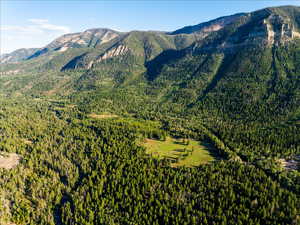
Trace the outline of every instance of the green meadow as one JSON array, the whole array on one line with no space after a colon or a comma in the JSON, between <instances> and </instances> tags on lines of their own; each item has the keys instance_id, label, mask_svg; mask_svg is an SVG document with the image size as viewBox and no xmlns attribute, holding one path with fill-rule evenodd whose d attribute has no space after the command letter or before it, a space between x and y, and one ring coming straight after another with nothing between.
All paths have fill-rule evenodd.
<instances>
[{"instance_id":1,"label":"green meadow","mask_svg":"<svg viewBox=\"0 0 300 225\"><path fill-rule=\"evenodd\" d=\"M191 167L199 166L199 165L207 163L214 160L213 154L214 148L210 144L206 143L201 143L195 140L190 140L192 139L186 140L178 139L167 137L165 141L150 139L145 139L144 145L146 148L146 152L154 157L161 159L168 159L172 161L171 166L176 167L182 166Z\"/></svg>"}]
</instances>

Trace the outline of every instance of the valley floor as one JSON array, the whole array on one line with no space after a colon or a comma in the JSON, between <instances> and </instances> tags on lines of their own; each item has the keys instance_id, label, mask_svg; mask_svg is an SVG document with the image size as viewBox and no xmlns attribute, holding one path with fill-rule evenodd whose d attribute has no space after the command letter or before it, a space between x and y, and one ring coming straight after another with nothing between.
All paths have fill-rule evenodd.
<instances>
[{"instance_id":1,"label":"valley floor","mask_svg":"<svg viewBox=\"0 0 300 225\"><path fill-rule=\"evenodd\" d=\"M0 216L3 223L12 222L16 224L143 224L235 224L237 220L242 224L297 224L299 208L299 172L295 170L284 171L275 159L270 157L247 163L241 163L242 151L238 152L224 141L221 135L216 135L201 124L192 126L188 120L169 119L167 124L163 119L150 120L113 110L83 112L77 107L69 107L69 102L41 99L35 102L28 99L4 99L0 109L0 126L2 138L0 145L1 152L6 157L0 156Z\"/></svg>"}]
</instances>

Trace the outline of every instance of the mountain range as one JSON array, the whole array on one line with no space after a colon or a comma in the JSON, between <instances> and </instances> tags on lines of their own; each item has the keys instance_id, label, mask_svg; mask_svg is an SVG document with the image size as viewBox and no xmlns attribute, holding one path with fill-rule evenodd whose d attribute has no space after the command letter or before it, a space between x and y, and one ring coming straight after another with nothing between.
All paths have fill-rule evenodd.
<instances>
[{"instance_id":1,"label":"mountain range","mask_svg":"<svg viewBox=\"0 0 300 225\"><path fill-rule=\"evenodd\" d=\"M178 224L232 224L299 225L300 186L300 7L292 6L267 8L249 13L240 13L172 31L140 31L120 32L105 28L91 29L79 33L65 34L43 47L35 49L20 49L0 57L0 137L0 224Z\"/></svg>"},{"instance_id":2,"label":"mountain range","mask_svg":"<svg viewBox=\"0 0 300 225\"><path fill-rule=\"evenodd\" d=\"M134 90L135 95L144 95L159 104L169 103L177 104L189 111L201 108L207 110L220 111L228 116L242 115L246 118L253 119L259 117L266 118L271 114L292 117L298 113L300 103L299 96L299 62L300 8L295 6L285 6L264 9L249 13L241 13L230 16L221 17L211 21L192 26L187 26L172 32L152 31L142 31L120 32L109 29L90 29L83 32L63 35L42 48L38 49L23 49L17 50L12 53L1 56L1 64L0 73L4 82L1 82L0 88L5 93L21 95L41 95L80 96L86 93L98 94L104 91L113 93L125 89ZM253 106L273 109L269 111L253 109Z\"/></svg>"},{"instance_id":3,"label":"mountain range","mask_svg":"<svg viewBox=\"0 0 300 225\"><path fill-rule=\"evenodd\" d=\"M146 61L155 57L163 51L172 49L179 50L196 45L198 48L203 47L214 49L222 48L222 49L255 44L266 44L270 45L286 42L300 36L299 29L299 23L297 15L299 12L299 7L287 6L286 7L268 8L250 13L241 13L230 16L221 17L211 21L192 26L187 26L172 32L140 31L120 32L105 28L91 29L78 33L66 34L56 39L44 47L39 49L19 49L9 54L2 55L0 63L18 62L35 58L40 56L53 54L58 52L62 53L68 50L81 48L84 56L90 55L96 59L100 59L103 54L110 58L129 51L134 55L142 54ZM226 32L226 36L221 34ZM217 36L221 37L217 41ZM120 48L124 45L124 49ZM80 54L74 57L80 56Z\"/></svg>"}]
</instances>

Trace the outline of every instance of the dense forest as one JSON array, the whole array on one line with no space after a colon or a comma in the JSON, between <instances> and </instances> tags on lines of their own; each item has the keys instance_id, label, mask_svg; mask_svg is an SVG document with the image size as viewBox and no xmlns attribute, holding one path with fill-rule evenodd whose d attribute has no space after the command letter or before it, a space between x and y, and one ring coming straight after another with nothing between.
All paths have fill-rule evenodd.
<instances>
[{"instance_id":1,"label":"dense forest","mask_svg":"<svg viewBox=\"0 0 300 225\"><path fill-rule=\"evenodd\" d=\"M75 107L70 107L69 103L60 101L49 101L38 99L27 104L29 99L20 99L12 100L3 100L1 107L1 152L17 152L22 158L18 166L12 170L1 169L1 221L12 221L17 224L236 224L297 224L299 208L299 171L284 171L274 158L261 156L251 158L251 146L242 153L235 151L235 145L229 145L231 138L239 138L228 132L226 137L220 132L216 133L202 124L180 119L161 119L159 123L147 120L129 117L124 114L123 119L95 119L89 117ZM220 159L196 168L171 168L169 160L158 160L146 154L144 148L138 141L145 137L161 139L166 133L179 137L191 137L197 140L207 140L217 148ZM246 138L238 140L243 143Z\"/></svg>"},{"instance_id":2,"label":"dense forest","mask_svg":"<svg viewBox=\"0 0 300 225\"><path fill-rule=\"evenodd\" d=\"M104 29L86 31L79 34L82 45L56 40L44 48L18 51L9 63L0 63L0 224L9 225L40 224L65 225L84 224L211 224L295 225L300 223L300 75L300 40L295 38L300 26L300 7L281 7L265 9L250 13L224 17L195 26L186 27L172 33L136 31L125 33ZM180 160L198 150L188 150L189 142L197 143L201 147L210 146L205 150L213 160L191 166L173 166ZM158 157L148 153L144 143L165 143L174 139L175 145L184 148L174 150L180 157L176 158ZM101 38L108 34L116 37L103 43ZM208 32L210 27L220 25L220 30ZM9 155L14 157L14 163L8 160ZM270 28L275 35L270 38ZM67 46L67 51L58 51Z\"/></svg>"}]
</instances>

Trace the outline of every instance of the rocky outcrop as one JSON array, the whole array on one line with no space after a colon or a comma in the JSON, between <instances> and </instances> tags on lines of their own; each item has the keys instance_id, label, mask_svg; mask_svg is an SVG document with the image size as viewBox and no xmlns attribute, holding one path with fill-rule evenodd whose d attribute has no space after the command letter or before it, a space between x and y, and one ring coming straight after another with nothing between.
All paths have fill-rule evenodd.
<instances>
[{"instance_id":1,"label":"rocky outcrop","mask_svg":"<svg viewBox=\"0 0 300 225\"><path fill-rule=\"evenodd\" d=\"M88 65L88 69L93 68L91 67L95 64L93 63L98 63L104 60L114 57L126 54L129 50L130 49L126 46L121 44L107 51L103 54L99 56L96 60L92 60Z\"/></svg>"},{"instance_id":2,"label":"rocky outcrop","mask_svg":"<svg viewBox=\"0 0 300 225\"><path fill-rule=\"evenodd\" d=\"M74 58L65 65L61 70L61 71L73 69L80 69L78 68L85 69L91 69L94 65L95 64L103 61L107 59L122 55L125 55L130 49L126 46L122 44L119 45L114 47L113 47L110 49L109 49L102 54L97 57L93 58L89 54L85 53L81 55Z\"/></svg>"},{"instance_id":3,"label":"rocky outcrop","mask_svg":"<svg viewBox=\"0 0 300 225\"><path fill-rule=\"evenodd\" d=\"M267 36L267 43L270 45L274 44L275 31L274 33L272 26L265 20L265 22L264 20Z\"/></svg>"},{"instance_id":4,"label":"rocky outcrop","mask_svg":"<svg viewBox=\"0 0 300 225\"><path fill-rule=\"evenodd\" d=\"M220 50L229 49L233 50L236 48L248 46L266 46L270 47L274 45L283 45L297 38L300 38L300 34L297 29L296 22L291 19L291 17L285 16L278 13L269 9L265 9L260 11L254 12L246 16L243 23L239 24L234 24L235 28L233 32L229 35L225 26L224 30L219 30L222 34L220 39L222 40L221 44L215 44L215 42L210 43L203 48L211 49L222 49Z\"/></svg>"},{"instance_id":5,"label":"rocky outcrop","mask_svg":"<svg viewBox=\"0 0 300 225\"><path fill-rule=\"evenodd\" d=\"M95 47L95 45L106 43L119 36L120 34L119 32L108 29L92 29L79 33L67 34L60 37L55 40L45 47L52 49L70 48L78 46L85 47Z\"/></svg>"},{"instance_id":6,"label":"rocky outcrop","mask_svg":"<svg viewBox=\"0 0 300 225\"><path fill-rule=\"evenodd\" d=\"M273 15L275 14L271 15L267 18L268 19L263 20L263 28L261 32L262 33L257 33L254 35L263 37L267 45L277 45L284 44L295 39L300 37L300 33L296 30L295 26L291 21L289 18L286 18L279 15Z\"/></svg>"},{"instance_id":7,"label":"rocky outcrop","mask_svg":"<svg viewBox=\"0 0 300 225\"><path fill-rule=\"evenodd\" d=\"M123 45L120 45L116 47L110 50L109 50L106 52L98 59L96 60L99 62L106 59L121 55L125 54L129 49L127 46Z\"/></svg>"},{"instance_id":8,"label":"rocky outcrop","mask_svg":"<svg viewBox=\"0 0 300 225\"><path fill-rule=\"evenodd\" d=\"M269 45L276 44L282 44L292 40L297 37L299 37L299 33L296 30L294 25L289 18L285 18L279 15L270 15L268 19L264 20L264 22L266 26L266 30L268 43Z\"/></svg>"},{"instance_id":9,"label":"rocky outcrop","mask_svg":"<svg viewBox=\"0 0 300 225\"><path fill-rule=\"evenodd\" d=\"M119 32L108 29L91 29L80 33L76 33L68 34L62 36L56 39L41 50L30 56L27 58L30 59L35 58L41 55L43 55L49 52L53 51L64 52L72 48L77 48L92 47L94 48L104 43L106 43L120 36L122 34Z\"/></svg>"}]
</instances>

